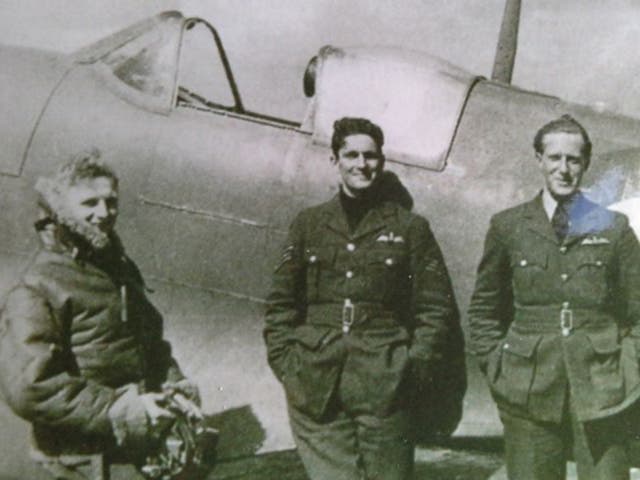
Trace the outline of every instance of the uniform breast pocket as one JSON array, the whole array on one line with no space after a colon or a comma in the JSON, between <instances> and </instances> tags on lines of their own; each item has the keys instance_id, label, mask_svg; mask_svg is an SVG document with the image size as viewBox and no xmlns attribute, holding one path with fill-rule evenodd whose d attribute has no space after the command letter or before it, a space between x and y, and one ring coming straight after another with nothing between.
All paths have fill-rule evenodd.
<instances>
[{"instance_id":1,"label":"uniform breast pocket","mask_svg":"<svg viewBox=\"0 0 640 480\"><path fill-rule=\"evenodd\" d=\"M599 304L606 299L608 292L609 255L606 248L600 247L582 247L582 250L578 252L576 263L576 267L571 279L573 287L578 290L580 294Z\"/></svg>"},{"instance_id":2,"label":"uniform breast pocket","mask_svg":"<svg viewBox=\"0 0 640 480\"><path fill-rule=\"evenodd\" d=\"M310 246L305 249L304 257L306 266L306 276L307 294L308 300L314 302L319 300L322 295L322 285L328 286L334 284L335 270L334 262L335 264L336 249L332 247L320 246Z\"/></svg>"},{"instance_id":3,"label":"uniform breast pocket","mask_svg":"<svg viewBox=\"0 0 640 480\"><path fill-rule=\"evenodd\" d=\"M367 256L365 261L366 277L372 294L377 297L382 301L389 300L397 290L402 289L406 279L407 267L407 255L400 247L390 248L378 248L370 252Z\"/></svg>"},{"instance_id":4,"label":"uniform breast pocket","mask_svg":"<svg viewBox=\"0 0 640 480\"><path fill-rule=\"evenodd\" d=\"M525 252L517 252L512 256L511 265L514 291L517 296L526 295L535 289L540 286L545 286L547 282L546 275L548 264L548 258L546 253L532 250Z\"/></svg>"}]
</instances>

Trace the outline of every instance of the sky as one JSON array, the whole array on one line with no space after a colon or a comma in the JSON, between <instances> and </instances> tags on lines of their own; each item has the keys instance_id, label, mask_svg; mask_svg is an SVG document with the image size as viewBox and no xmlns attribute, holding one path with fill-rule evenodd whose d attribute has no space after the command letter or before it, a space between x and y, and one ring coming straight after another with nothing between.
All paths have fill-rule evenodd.
<instances>
[{"instance_id":1,"label":"sky","mask_svg":"<svg viewBox=\"0 0 640 480\"><path fill-rule=\"evenodd\" d=\"M302 75L307 62L321 46L389 45L429 52L479 75L490 76L504 0L272 0L149 0L0 0L0 42L70 52L136 21L167 9L179 9L186 15L201 16L216 27L222 38L246 106L252 110L299 119L306 103L301 88ZM636 74L640 69L640 0L522 0L520 39L513 81L516 85L581 103L605 105L609 109L640 117L640 80Z\"/></svg>"}]
</instances>

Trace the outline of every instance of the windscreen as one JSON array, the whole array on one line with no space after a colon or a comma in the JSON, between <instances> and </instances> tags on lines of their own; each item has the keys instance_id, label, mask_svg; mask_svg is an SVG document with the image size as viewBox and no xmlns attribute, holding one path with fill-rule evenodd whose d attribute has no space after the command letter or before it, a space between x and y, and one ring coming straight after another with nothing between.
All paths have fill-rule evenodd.
<instances>
[{"instance_id":1,"label":"windscreen","mask_svg":"<svg viewBox=\"0 0 640 480\"><path fill-rule=\"evenodd\" d=\"M127 100L154 111L166 113L171 109L175 92L179 52L184 18L178 12L166 12L132 26L100 41L82 50L75 55L79 63L93 63L110 88Z\"/></svg>"}]
</instances>

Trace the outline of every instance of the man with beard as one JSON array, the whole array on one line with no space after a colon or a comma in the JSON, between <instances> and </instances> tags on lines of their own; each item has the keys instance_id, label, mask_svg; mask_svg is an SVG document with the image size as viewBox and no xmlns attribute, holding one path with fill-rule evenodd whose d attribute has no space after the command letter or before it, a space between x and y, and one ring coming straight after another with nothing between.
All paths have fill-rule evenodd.
<instances>
[{"instance_id":1,"label":"man with beard","mask_svg":"<svg viewBox=\"0 0 640 480\"><path fill-rule=\"evenodd\" d=\"M58 479L94 478L96 465L87 465L88 459L101 459L108 463L112 457L138 464L176 418L166 407L169 394L179 392L197 402L197 388L185 378L171 355L170 345L162 339L162 317L145 296L145 285L135 264L127 257L114 229L118 211L118 180L114 172L99 160L99 152L93 151L76 156L52 177L39 179L37 186L41 216L35 225L43 246L21 281L8 295L0 324L0 386L7 402L14 412L32 424L33 458Z\"/></svg>"},{"instance_id":2,"label":"man with beard","mask_svg":"<svg viewBox=\"0 0 640 480\"><path fill-rule=\"evenodd\" d=\"M338 169L341 190L332 200L301 212L292 224L267 303L265 337L270 365L284 387L287 397L290 421L299 453L310 478L338 480L375 479L407 479L412 474L414 444L410 434L409 397L434 376L434 369L450 331L458 328L458 314L449 278L439 247L425 219L412 213L381 191L384 163L382 129L363 118L344 118L334 123L331 161Z\"/></svg>"},{"instance_id":3,"label":"man with beard","mask_svg":"<svg viewBox=\"0 0 640 480\"><path fill-rule=\"evenodd\" d=\"M566 475L566 462L572 452L580 479L620 480L629 479L629 463L624 446L638 423L624 420L640 396L638 365L640 330L640 246L624 215L607 210L587 199L579 189L590 162L591 142L585 129L572 117L565 115L546 124L535 135L533 144L538 166L544 181L542 191L532 200L499 213L492 218L469 310L471 349L477 355L499 409L504 428L506 462L509 479L563 480Z\"/></svg>"}]
</instances>

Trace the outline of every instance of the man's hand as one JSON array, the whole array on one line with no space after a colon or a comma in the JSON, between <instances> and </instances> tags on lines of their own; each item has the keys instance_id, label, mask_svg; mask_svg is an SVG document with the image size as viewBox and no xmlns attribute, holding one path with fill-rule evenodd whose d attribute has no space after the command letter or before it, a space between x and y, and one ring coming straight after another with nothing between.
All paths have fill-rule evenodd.
<instances>
[{"instance_id":1,"label":"man's hand","mask_svg":"<svg viewBox=\"0 0 640 480\"><path fill-rule=\"evenodd\" d=\"M162 432L172 424L175 420L175 416L168 410L164 408L168 400L166 394L162 393L147 393L141 395L139 397L144 407L149 422L152 428L152 430Z\"/></svg>"},{"instance_id":2,"label":"man's hand","mask_svg":"<svg viewBox=\"0 0 640 480\"><path fill-rule=\"evenodd\" d=\"M168 410L169 398L166 393L149 393L139 394L136 385L130 384L120 390L118 397L109 410L109 416L118 445L130 448L140 448L144 449L150 440L160 438L165 431L175 422L175 415Z\"/></svg>"},{"instance_id":3,"label":"man's hand","mask_svg":"<svg viewBox=\"0 0 640 480\"><path fill-rule=\"evenodd\" d=\"M181 394L199 407L201 406L201 399L199 389L197 385L188 379L183 379L176 382L165 382L162 386L163 392L169 395L177 393Z\"/></svg>"}]
</instances>

